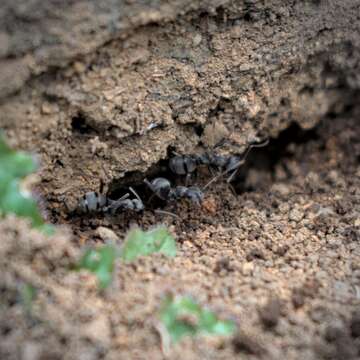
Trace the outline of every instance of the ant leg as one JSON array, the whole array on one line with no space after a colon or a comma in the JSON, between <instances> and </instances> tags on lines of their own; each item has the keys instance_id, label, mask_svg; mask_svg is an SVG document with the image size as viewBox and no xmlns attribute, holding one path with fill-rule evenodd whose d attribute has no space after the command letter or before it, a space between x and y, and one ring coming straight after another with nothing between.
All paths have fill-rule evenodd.
<instances>
[{"instance_id":1,"label":"ant leg","mask_svg":"<svg viewBox=\"0 0 360 360\"><path fill-rule=\"evenodd\" d=\"M133 210L137 211L138 212L144 210L145 206L142 200L136 191L131 187L129 187L129 189L135 196L138 201L138 205L135 205ZM136 204L136 202L133 202L133 204Z\"/></svg>"},{"instance_id":2,"label":"ant leg","mask_svg":"<svg viewBox=\"0 0 360 360\"><path fill-rule=\"evenodd\" d=\"M145 178L143 181L148 187L152 192L151 196L150 197L147 201L146 203L148 204L152 202L151 201L156 195L156 194L151 183Z\"/></svg>"},{"instance_id":3,"label":"ant leg","mask_svg":"<svg viewBox=\"0 0 360 360\"><path fill-rule=\"evenodd\" d=\"M187 173L185 180L185 187L188 187L189 183L189 181L191 178L192 174L191 173Z\"/></svg>"},{"instance_id":4,"label":"ant leg","mask_svg":"<svg viewBox=\"0 0 360 360\"><path fill-rule=\"evenodd\" d=\"M145 178L143 181L149 188L153 193L155 193L154 189L151 183Z\"/></svg>"},{"instance_id":5,"label":"ant leg","mask_svg":"<svg viewBox=\"0 0 360 360\"><path fill-rule=\"evenodd\" d=\"M172 216L178 219L179 219L181 218L177 215L171 212L165 211L166 210L155 209L154 212L156 213L168 215Z\"/></svg>"},{"instance_id":6,"label":"ant leg","mask_svg":"<svg viewBox=\"0 0 360 360\"><path fill-rule=\"evenodd\" d=\"M233 180L236 175L238 171L240 166L242 165L240 164L232 173L229 177L228 176L227 183L229 183L230 184L232 180Z\"/></svg>"},{"instance_id":7,"label":"ant leg","mask_svg":"<svg viewBox=\"0 0 360 360\"><path fill-rule=\"evenodd\" d=\"M218 175L213 177L202 189L202 191L206 190L212 183L216 181L220 178L222 174L220 174Z\"/></svg>"},{"instance_id":8,"label":"ant leg","mask_svg":"<svg viewBox=\"0 0 360 360\"><path fill-rule=\"evenodd\" d=\"M237 195L236 191L234 187L231 183L228 183L228 187L229 186L232 193L236 198Z\"/></svg>"},{"instance_id":9,"label":"ant leg","mask_svg":"<svg viewBox=\"0 0 360 360\"><path fill-rule=\"evenodd\" d=\"M100 179L99 192L99 194L103 194L104 189L105 185L104 181L101 177Z\"/></svg>"},{"instance_id":10,"label":"ant leg","mask_svg":"<svg viewBox=\"0 0 360 360\"><path fill-rule=\"evenodd\" d=\"M122 197L115 201L121 201L127 199L130 195L131 194L127 193L126 194L122 196Z\"/></svg>"},{"instance_id":11,"label":"ant leg","mask_svg":"<svg viewBox=\"0 0 360 360\"><path fill-rule=\"evenodd\" d=\"M118 199L111 202L109 206L105 207L103 211L106 212L110 212L111 214L115 214L118 208L121 207L123 200L127 199L130 195L131 194L127 193Z\"/></svg>"}]
</instances>

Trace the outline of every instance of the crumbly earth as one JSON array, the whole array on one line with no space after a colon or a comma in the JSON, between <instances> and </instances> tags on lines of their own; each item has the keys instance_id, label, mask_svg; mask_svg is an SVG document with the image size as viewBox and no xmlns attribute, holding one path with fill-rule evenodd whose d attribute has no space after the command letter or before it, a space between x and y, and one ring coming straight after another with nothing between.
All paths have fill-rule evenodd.
<instances>
[{"instance_id":1,"label":"crumbly earth","mask_svg":"<svg viewBox=\"0 0 360 360\"><path fill-rule=\"evenodd\" d=\"M325 5L316 1L292 2L275 0L266 4L262 1L225 3L210 12L212 1L205 7L191 11L168 23L149 23L142 27L134 25L133 31L123 39L114 38L87 55L72 58L70 64L58 70L50 69L41 76L32 76L16 96L0 98L0 123L14 146L40 153L43 165L42 190L53 203L52 208L56 213L59 198L65 197L72 203L83 191L98 190L100 177L107 182L119 179L134 171L143 173L160 160L165 159L175 150L181 153L201 152L225 138L229 140L219 151L226 153L243 153L247 145L267 137L275 137L294 122L306 129L313 127L328 113L339 113L356 101L354 93L360 89L359 71L360 67L360 5L358 1L330 1ZM66 22L60 30L69 31ZM65 36L78 39L78 33ZM35 53L46 52L46 48ZM6 84L12 81L0 81Z\"/></svg>"},{"instance_id":2,"label":"crumbly earth","mask_svg":"<svg viewBox=\"0 0 360 360\"><path fill-rule=\"evenodd\" d=\"M40 181L34 190L47 221L57 224L57 235L48 238L30 229L27 222L11 217L0 220L0 359L9 359L251 359L360 359L360 105L360 4L358 0L298 1L264 0L244 1L199 0L143 1L74 1L5 0L0 7L0 125L12 146L39 154L41 160ZM223 154L243 154L248 144L270 138L269 146L253 150L231 186L221 179L210 186L200 207L185 201L165 204L152 197L141 181L159 176L169 177L172 183L184 184L184 178L172 176L166 163L174 151L185 154L210 150L222 139L229 140L215 150ZM94 275L71 271L84 248L112 240L120 246L130 226L148 228L165 223L176 238L179 251L173 260L156 254L129 264L117 263L113 284L103 293L97 292ZM238 323L238 332L229 338L189 338L169 348L160 339L158 309L167 293L194 296L201 304ZM113 216L76 216L68 211L86 191L98 190L101 180L105 183L107 195L117 198L132 185L145 202L146 210L139 214L127 212ZM24 308L21 298L26 283L37 289L31 310ZM201 168L190 182L203 187L212 177L208 168ZM158 208L176 215L154 212Z\"/></svg>"},{"instance_id":3,"label":"crumbly earth","mask_svg":"<svg viewBox=\"0 0 360 360\"><path fill-rule=\"evenodd\" d=\"M359 315L360 307L360 149L358 140L360 135L359 107L339 117L325 118L318 127L307 133L296 127L282 136L268 148L254 154L234 184L236 195L220 180L209 189L201 209L182 201L174 210L170 203L162 209L175 211L178 217L155 214L150 209L139 215L128 214L115 217L68 218L61 220L70 224L77 235L71 235L68 230L60 228L54 237L46 237L29 229L27 223L11 217L0 222L0 271L5 280L1 287L0 359L205 359L356 359L360 357ZM81 244L108 241L107 232L93 229L101 225L113 230L120 245L127 227L134 222L146 229L161 222L168 225L176 237L179 250L178 255L172 259L157 255L139 259L132 264L117 263L113 285L102 294L97 293L95 278L87 272L73 272L69 270L79 257ZM238 325L238 332L231 338L205 338L187 339L169 349L163 346L158 329L157 313L162 299L168 293L190 295L225 318L232 318ZM19 290L23 284L32 284L37 292L30 314L26 313L19 297ZM204 169L197 181L207 181L208 174Z\"/></svg>"}]
</instances>

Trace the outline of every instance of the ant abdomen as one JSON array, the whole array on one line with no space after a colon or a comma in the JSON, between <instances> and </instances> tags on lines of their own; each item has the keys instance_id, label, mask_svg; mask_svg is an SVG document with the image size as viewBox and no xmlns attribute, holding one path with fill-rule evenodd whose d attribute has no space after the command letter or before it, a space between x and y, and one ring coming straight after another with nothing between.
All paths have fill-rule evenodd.
<instances>
[{"instance_id":1,"label":"ant abdomen","mask_svg":"<svg viewBox=\"0 0 360 360\"><path fill-rule=\"evenodd\" d=\"M80 200L78 204L77 210L81 213L87 213L98 212L102 211L103 208L108 205L110 201L109 200L105 195L92 191L93 192L87 192Z\"/></svg>"}]
</instances>

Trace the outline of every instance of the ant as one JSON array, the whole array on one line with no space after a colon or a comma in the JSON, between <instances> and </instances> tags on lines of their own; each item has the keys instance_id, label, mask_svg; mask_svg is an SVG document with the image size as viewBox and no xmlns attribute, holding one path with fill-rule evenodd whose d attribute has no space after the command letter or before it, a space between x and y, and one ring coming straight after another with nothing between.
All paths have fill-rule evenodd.
<instances>
[{"instance_id":1,"label":"ant","mask_svg":"<svg viewBox=\"0 0 360 360\"><path fill-rule=\"evenodd\" d=\"M144 182L156 196L163 200L168 201L173 201L182 198L186 198L198 205L202 202L204 195L200 188L196 187L177 186L172 189L170 181L165 178L158 177L160 178L156 178L150 182L145 178Z\"/></svg>"},{"instance_id":2,"label":"ant","mask_svg":"<svg viewBox=\"0 0 360 360\"><path fill-rule=\"evenodd\" d=\"M132 187L129 187L129 190L135 195L135 199L128 199L129 194L124 195L124 196L117 200L113 200L109 206L105 208L105 212L110 212L113 216L120 209L132 210L136 212L140 212L144 210L144 204L140 197Z\"/></svg>"},{"instance_id":3,"label":"ant","mask_svg":"<svg viewBox=\"0 0 360 360\"><path fill-rule=\"evenodd\" d=\"M183 155L176 155L169 160L169 167L172 172L178 175L186 175L186 186L189 179L199 166L204 165L217 168L220 172L220 174L207 184L205 188L209 186L212 182L225 175L231 173L227 180L228 184L232 181L236 175L240 166L244 164L248 155L253 147L263 147L268 145L269 141L268 139L263 142L256 144L250 144L243 155L228 155L230 156L219 155L213 152L205 152L201 154ZM224 141L222 141L213 148L221 146Z\"/></svg>"},{"instance_id":4,"label":"ant","mask_svg":"<svg viewBox=\"0 0 360 360\"><path fill-rule=\"evenodd\" d=\"M135 199L129 199L130 194L128 193L116 200L111 199L104 194L103 191L104 185L102 179L100 182L100 192L93 191L85 193L79 200L74 210L70 210L65 201L66 208L72 213L79 214L102 213L109 213L113 215L116 214L119 209L132 210L138 212L142 211L144 209L144 205L141 199L134 189L130 187L129 190L135 195Z\"/></svg>"}]
</instances>

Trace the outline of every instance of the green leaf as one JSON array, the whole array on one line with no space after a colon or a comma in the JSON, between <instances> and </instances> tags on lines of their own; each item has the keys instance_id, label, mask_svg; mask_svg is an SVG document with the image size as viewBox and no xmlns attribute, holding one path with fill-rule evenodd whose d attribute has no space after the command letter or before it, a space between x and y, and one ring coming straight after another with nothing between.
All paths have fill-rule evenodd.
<instances>
[{"instance_id":1,"label":"green leaf","mask_svg":"<svg viewBox=\"0 0 360 360\"><path fill-rule=\"evenodd\" d=\"M189 297L176 298L168 297L164 300L160 313L160 318L171 339L175 343L185 336L195 336L201 334L227 336L233 334L236 329L236 326L234 322L225 320L226 321L219 320L213 312L203 308Z\"/></svg>"},{"instance_id":2,"label":"green leaf","mask_svg":"<svg viewBox=\"0 0 360 360\"><path fill-rule=\"evenodd\" d=\"M23 152L16 151L12 149L7 145L1 132L0 133L0 216L5 214L12 213L22 217L30 218L34 227L38 227L39 229L47 234L53 233L55 229L48 225L45 224L39 211L35 201L28 192L21 188L22 182L26 176L34 172L37 168L37 160L32 156Z\"/></svg>"},{"instance_id":3,"label":"green leaf","mask_svg":"<svg viewBox=\"0 0 360 360\"><path fill-rule=\"evenodd\" d=\"M125 240L125 243L123 247L121 256L123 260L130 262L141 256L145 256L154 253L159 252L171 257L176 256L176 244L174 238L171 236L166 227L161 226L152 230L145 232L138 228L130 230Z\"/></svg>"},{"instance_id":4,"label":"green leaf","mask_svg":"<svg viewBox=\"0 0 360 360\"><path fill-rule=\"evenodd\" d=\"M112 280L112 274L114 269L114 265L116 258L118 254L117 250L114 246L110 245L104 245L98 249L88 249L83 256L80 261L78 265L78 269L86 269L96 275L98 279L100 289L104 289L109 286Z\"/></svg>"},{"instance_id":5,"label":"green leaf","mask_svg":"<svg viewBox=\"0 0 360 360\"><path fill-rule=\"evenodd\" d=\"M36 171L37 167L37 163L35 159L32 155L22 152L11 149L6 143L4 137L0 132L0 165L1 163L0 172L0 179L7 178L23 178L28 175Z\"/></svg>"}]
</instances>

